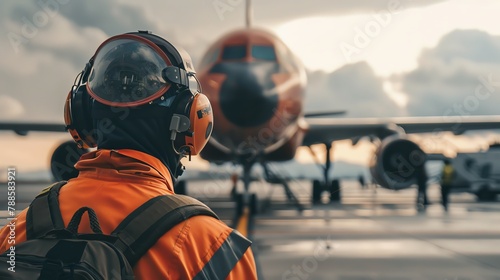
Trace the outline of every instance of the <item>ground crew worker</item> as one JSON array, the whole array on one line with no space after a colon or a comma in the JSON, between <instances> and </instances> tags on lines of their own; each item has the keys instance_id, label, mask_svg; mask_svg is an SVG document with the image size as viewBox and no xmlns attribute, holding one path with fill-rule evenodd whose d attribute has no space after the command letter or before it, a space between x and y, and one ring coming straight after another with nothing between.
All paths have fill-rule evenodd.
<instances>
[{"instance_id":1,"label":"ground crew worker","mask_svg":"<svg viewBox=\"0 0 500 280\"><path fill-rule=\"evenodd\" d=\"M363 175L359 175L358 177L358 181L360 185L361 189L365 189L366 187L365 180Z\"/></svg>"},{"instance_id":2,"label":"ground crew worker","mask_svg":"<svg viewBox=\"0 0 500 280\"><path fill-rule=\"evenodd\" d=\"M70 180L60 191L59 201L63 219L66 226L74 213L83 206L88 206L96 212L104 234L110 234L127 215L148 200L159 195L174 193L173 182L182 170L180 157L198 154L211 135L213 116L208 98L190 86L189 80L196 78L189 56L162 38L147 32L133 32L112 37L101 44L79 77L68 97L65 109L65 120L72 137L84 147L97 146L97 150L84 154L75 166L79 171L78 177ZM195 216L178 224L163 235L135 265L134 270L137 279L257 279L256 268L252 252L247 239L215 218L207 216ZM16 245L26 240L26 209L17 217L16 230ZM3 251L9 248L7 237L8 229L4 228L0 233L0 244ZM83 221L78 232L85 233L92 232L88 221Z\"/></svg>"},{"instance_id":3,"label":"ground crew worker","mask_svg":"<svg viewBox=\"0 0 500 280\"><path fill-rule=\"evenodd\" d=\"M451 186L454 175L454 170L450 160L449 159L445 159L441 177L441 202L445 211L449 210L448 209L448 199Z\"/></svg>"},{"instance_id":4,"label":"ground crew worker","mask_svg":"<svg viewBox=\"0 0 500 280\"><path fill-rule=\"evenodd\" d=\"M427 184L428 178L427 173L425 169L425 165L421 165L423 166L418 167L415 169L417 177L417 185L418 189L417 196L417 206L419 210L424 210L429 204L427 193Z\"/></svg>"}]
</instances>

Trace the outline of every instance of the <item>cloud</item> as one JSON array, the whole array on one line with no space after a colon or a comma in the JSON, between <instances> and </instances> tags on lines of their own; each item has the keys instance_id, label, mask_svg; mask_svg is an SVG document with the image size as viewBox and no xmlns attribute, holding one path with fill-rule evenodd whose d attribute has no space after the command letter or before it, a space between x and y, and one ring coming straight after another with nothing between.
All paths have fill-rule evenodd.
<instances>
[{"instance_id":1,"label":"cloud","mask_svg":"<svg viewBox=\"0 0 500 280\"><path fill-rule=\"evenodd\" d=\"M404 115L405 111L397 106L395 102L389 98L383 88L383 80L375 75L373 71L365 61L347 65L331 73L319 72L321 71L309 73L309 83L307 89L306 102L305 104L306 112L315 111L324 111L347 110L347 117L391 117Z\"/></svg>"},{"instance_id":2,"label":"cloud","mask_svg":"<svg viewBox=\"0 0 500 280\"><path fill-rule=\"evenodd\" d=\"M188 37L187 50L203 49L209 44L191 36L181 36L185 31L177 24L162 24L162 17L155 17L148 14L143 5L124 4L118 0L101 1L93 0L83 2L74 0L39 0L18 2L2 1L0 5L0 47L3 51L4 55L0 61L0 80L5 94L15 93L15 97L25 109L25 114L20 116L20 120L62 122L64 100L77 74L81 70L100 44L111 35L142 29L154 30L158 34L168 34L167 39L176 42ZM183 15L176 15L179 20Z\"/></svg>"},{"instance_id":3,"label":"cloud","mask_svg":"<svg viewBox=\"0 0 500 280\"><path fill-rule=\"evenodd\" d=\"M84 2L72 0L41 0L16 4L4 2L0 4L0 29L5 36L0 39L0 46L5 55L0 62L0 81L3 87L3 92L14 93L16 98L25 109L26 113L18 118L28 121L41 121L62 122L64 101L77 73L81 71L98 46L112 34L136 30L143 27L148 30L153 23L147 19L143 10L127 5L120 4L116 1L89 1ZM49 11L39 3L53 3Z\"/></svg>"},{"instance_id":4,"label":"cloud","mask_svg":"<svg viewBox=\"0 0 500 280\"><path fill-rule=\"evenodd\" d=\"M188 50L193 57L196 64L202 54L214 41L227 32L245 26L245 0L192 0L176 1L174 5L171 1L157 0L149 0L147 5L143 2L132 0L123 0L121 1L139 9L144 9L146 15L156 23L156 30L168 37L172 36ZM326 16L336 17L342 15L358 13L371 14L387 8L390 3L399 3L402 9L413 7L424 6L442 2L445 0L364 0L342 1L320 0L302 1L274 0L272 1L252 1L254 13L253 26L271 29L276 25L289 21L307 17Z\"/></svg>"},{"instance_id":5,"label":"cloud","mask_svg":"<svg viewBox=\"0 0 500 280\"><path fill-rule=\"evenodd\" d=\"M390 6L405 8L424 6L447 1L445 0L425 0L421 1L403 0L362 0L340 1L319 0L311 1L298 1L276 0L266 2L266 5L255 6L255 10L256 18L266 21L279 21L277 22L310 16L335 15L341 15L357 13L374 13L387 8ZM281 13L275 13L278 9Z\"/></svg>"},{"instance_id":6,"label":"cloud","mask_svg":"<svg viewBox=\"0 0 500 280\"><path fill-rule=\"evenodd\" d=\"M164 25L177 25L182 22L182 27L191 31L197 29L202 32L208 29L214 29L208 35L215 35L219 32L225 32L229 29L243 27L245 23L244 18L245 0L186 0L173 3L168 1L158 0L149 0L148 5L132 0L123 1L134 6L142 6L155 18L161 18ZM372 13L386 8L394 3L403 7L412 7L425 6L446 1L444 0L362 0L342 1L320 0L300 1L275 0L271 1L252 1L254 18L254 24L259 26L282 22L303 17L331 15L329 16L357 13Z\"/></svg>"},{"instance_id":7,"label":"cloud","mask_svg":"<svg viewBox=\"0 0 500 280\"><path fill-rule=\"evenodd\" d=\"M0 118L5 119L13 119L17 118L22 115L25 111L22 104L16 99L10 96L6 95L0 95Z\"/></svg>"},{"instance_id":8,"label":"cloud","mask_svg":"<svg viewBox=\"0 0 500 280\"><path fill-rule=\"evenodd\" d=\"M50 19L50 24L38 28L32 37L22 37L26 39L18 49L13 47L9 40L0 40L0 46L5 53L5 58L0 61L0 80L4 92L15 93L15 97L23 105L26 113L19 118L26 120L62 122L64 100L78 72L80 72L99 44L108 37L99 29L88 27L79 27L63 16L55 16ZM23 23L20 24L7 18L2 20L9 31L23 36Z\"/></svg>"},{"instance_id":9,"label":"cloud","mask_svg":"<svg viewBox=\"0 0 500 280\"><path fill-rule=\"evenodd\" d=\"M11 11L7 15L8 18L21 24L26 22L25 18L37 27L36 20L38 14L40 19L44 13L48 16L49 20L55 17L60 16L66 17L69 21L82 28L97 28L102 30L109 35L113 35L143 28L146 29L154 27L154 23L145 14L143 6L132 6L128 4L124 4L120 1L114 0L103 1L97 0L77 1L79 0L41 0L37 1L30 1L22 4L8 5ZM50 23L44 24L49 27Z\"/></svg>"},{"instance_id":10,"label":"cloud","mask_svg":"<svg viewBox=\"0 0 500 280\"><path fill-rule=\"evenodd\" d=\"M101 42L111 35L141 29L150 29L163 36L176 45L183 46L192 56L196 66L202 53L219 35L228 30L243 26L244 1L236 5L220 19L213 5L214 1L189 0L172 2L156 0L150 0L146 3L129 0L86 1L68 0L35 0L31 1L0 1L0 46L4 54L0 64L0 82L3 87L2 94L15 93L15 97L26 110L22 118L28 120L41 120L62 121L62 110L65 98L74 78ZM364 62L346 66L330 74L316 72L310 74L310 84L306 98L308 110L329 110L346 109L350 111L350 116L381 116L390 113L396 115L404 114L384 92L383 82ZM254 1L256 26L305 16L347 14L357 12L373 12L387 6L390 0L379 0L333 1L319 0L289 3L284 0L271 1ZM393 81L404 86L404 90L415 100L409 101L418 106L418 94L429 95L430 86L421 85L422 79L435 79L454 69L447 66L435 66L436 57L444 57L445 53L436 53L427 55L427 62L421 61L422 65L433 64L431 68L422 68L414 73L392 77ZM441 2L437 0L413 1L401 0L402 6L425 5ZM23 40L17 52L8 34L18 34ZM60 3L53 12L47 10L39 3ZM470 69L464 67L463 76L476 81L478 77L469 75ZM37 28L27 36L23 33L31 23ZM47 20L36 25L36 17L45 14ZM478 58L474 57L468 65L476 68ZM441 85L434 84L439 90L446 86L444 80ZM437 71L446 71L437 75L431 74L433 68ZM466 82L465 78L455 77L460 82ZM274 7L279 8L280 13L272 12ZM441 103L447 103L443 96ZM456 90L451 85L450 92ZM436 108L440 102L435 102Z\"/></svg>"},{"instance_id":11,"label":"cloud","mask_svg":"<svg viewBox=\"0 0 500 280\"><path fill-rule=\"evenodd\" d=\"M500 36L492 36L485 32L477 30L456 30L443 37L435 48L424 50L419 60L418 68L413 71L392 77L393 81L401 83L402 89L409 96L408 112L415 115L435 115L439 116L460 115L473 115L499 114L500 95L498 93L500 89L500 64Z\"/></svg>"}]
</instances>

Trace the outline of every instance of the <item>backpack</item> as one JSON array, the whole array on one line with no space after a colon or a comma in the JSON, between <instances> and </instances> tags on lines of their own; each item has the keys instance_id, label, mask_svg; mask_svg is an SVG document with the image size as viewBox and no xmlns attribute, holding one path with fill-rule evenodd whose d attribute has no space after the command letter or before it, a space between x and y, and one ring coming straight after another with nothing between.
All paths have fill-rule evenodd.
<instances>
[{"instance_id":1,"label":"backpack","mask_svg":"<svg viewBox=\"0 0 500 280\"><path fill-rule=\"evenodd\" d=\"M204 204L193 198L181 195L164 195L152 198L128 215L110 235L103 234L95 211L88 207L83 207L76 211L66 229L59 208L58 197L60 189L67 182L59 182L47 188L33 200L29 207L26 219L27 241L15 246L15 251L8 250L0 256L0 279L24 279L55 280L76 279L80 280L135 279L132 268L140 258L144 254L152 247L163 234L177 224L195 215L207 215L218 219L217 215ZM92 234L78 234L78 227L85 212L89 216Z\"/></svg>"}]
</instances>

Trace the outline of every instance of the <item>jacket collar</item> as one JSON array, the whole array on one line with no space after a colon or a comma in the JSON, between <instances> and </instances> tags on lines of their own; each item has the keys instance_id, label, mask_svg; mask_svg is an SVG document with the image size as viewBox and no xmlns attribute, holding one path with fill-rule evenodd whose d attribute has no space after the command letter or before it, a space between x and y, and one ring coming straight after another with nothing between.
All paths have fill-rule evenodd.
<instances>
[{"instance_id":1,"label":"jacket collar","mask_svg":"<svg viewBox=\"0 0 500 280\"><path fill-rule=\"evenodd\" d=\"M95 173L101 171L101 176L105 175L106 171L113 171L120 170L120 172L125 172L128 170L138 171L133 174L140 179L144 179L144 176L158 180L165 184L169 190L173 192L173 184L171 175L167 167L157 158L145 153L139 151L128 149L112 150L100 149L82 155L80 159L75 166L80 172L80 175L85 176L87 172Z\"/></svg>"}]
</instances>

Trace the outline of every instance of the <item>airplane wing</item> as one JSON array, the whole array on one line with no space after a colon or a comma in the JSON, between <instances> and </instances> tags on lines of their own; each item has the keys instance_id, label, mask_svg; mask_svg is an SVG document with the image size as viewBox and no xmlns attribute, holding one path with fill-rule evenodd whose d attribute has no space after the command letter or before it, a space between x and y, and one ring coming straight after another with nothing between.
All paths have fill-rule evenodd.
<instances>
[{"instance_id":1,"label":"airplane wing","mask_svg":"<svg viewBox=\"0 0 500 280\"><path fill-rule=\"evenodd\" d=\"M313 112L305 113L304 117L307 118L319 117L332 116L345 115L347 111L343 110L344 111L331 111L317 112Z\"/></svg>"},{"instance_id":2,"label":"airplane wing","mask_svg":"<svg viewBox=\"0 0 500 280\"><path fill-rule=\"evenodd\" d=\"M397 133L432 133L436 132L450 131L457 135L461 134L468 130L483 130L500 129L500 116L448 116L446 117L415 117L393 118L352 118L348 119L344 118L326 119L307 119L306 121L308 128L304 139L302 145L307 146L319 143L328 143L332 141L372 135L376 137L381 138Z\"/></svg>"},{"instance_id":3,"label":"airplane wing","mask_svg":"<svg viewBox=\"0 0 500 280\"><path fill-rule=\"evenodd\" d=\"M65 125L57 123L32 123L0 122L0 130L9 130L13 131L17 134L22 136L26 136L29 131L33 131L54 132L66 132Z\"/></svg>"},{"instance_id":4,"label":"airplane wing","mask_svg":"<svg viewBox=\"0 0 500 280\"><path fill-rule=\"evenodd\" d=\"M500 116L469 116L463 117L457 116L451 117L418 117L396 118L332 118L307 119L308 129L302 144L306 146L318 143L324 143L339 140L348 139L356 137L372 135L381 138L398 132L411 133L429 133L447 131L452 131L454 134L459 135L468 130L500 129ZM65 125L57 123L30 123L0 122L0 130L10 130L20 135L25 135L30 131L59 132L66 132ZM451 121L445 121L446 118Z\"/></svg>"}]
</instances>

